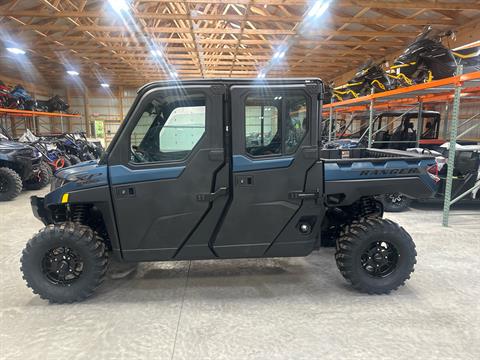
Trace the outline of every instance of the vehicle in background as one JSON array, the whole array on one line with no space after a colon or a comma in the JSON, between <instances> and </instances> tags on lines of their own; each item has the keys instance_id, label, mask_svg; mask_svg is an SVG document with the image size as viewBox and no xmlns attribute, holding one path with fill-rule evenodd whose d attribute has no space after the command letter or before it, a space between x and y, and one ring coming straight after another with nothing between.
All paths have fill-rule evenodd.
<instances>
[{"instance_id":1,"label":"vehicle in background","mask_svg":"<svg viewBox=\"0 0 480 360\"><path fill-rule=\"evenodd\" d=\"M422 129L419 137L417 128L419 111L390 111L378 113L374 118L373 122L372 131L373 136L372 147L386 149L386 148L403 150L415 147L418 136L420 148L435 148L444 143L444 139L439 138L441 119L440 113L435 111L428 111L426 110L421 112L422 120ZM329 147L349 148L364 147L368 147L368 132L369 114L357 114L348 122L338 128L336 135L336 139ZM328 121L326 126L324 126L323 133L323 139L328 138Z\"/></svg>"},{"instance_id":2,"label":"vehicle in background","mask_svg":"<svg viewBox=\"0 0 480 360\"><path fill-rule=\"evenodd\" d=\"M413 201L420 202L432 202L443 203L445 195L449 143L445 143L436 151L417 148L408 150L410 151L423 154L427 153L431 155L435 156L437 164L436 169L431 170L438 178L438 189L433 198L414 200L403 194L398 192L383 195L378 197L384 207L385 211L394 212L406 211L411 205ZM480 186L480 145L456 145L452 187L451 199L458 197L468 190ZM472 202L480 205L480 192L478 188L462 198L460 202Z\"/></svg>"},{"instance_id":3,"label":"vehicle in background","mask_svg":"<svg viewBox=\"0 0 480 360\"><path fill-rule=\"evenodd\" d=\"M21 143L10 138L5 130L1 126L0 137L0 201L6 201L11 200L18 196L24 187L31 190L36 190L44 187L50 183L52 173L48 165L42 161L42 156L36 149L29 145Z\"/></svg>"},{"instance_id":4,"label":"vehicle in background","mask_svg":"<svg viewBox=\"0 0 480 360\"><path fill-rule=\"evenodd\" d=\"M66 168L72 165L72 161L73 160L77 163L81 161L74 158L71 159L67 154L58 149L57 142L53 139L44 139L35 135L28 129L26 131L19 139L20 142L27 143L29 144L39 151L42 156L42 160L50 166L52 173L62 168Z\"/></svg>"},{"instance_id":5,"label":"vehicle in background","mask_svg":"<svg viewBox=\"0 0 480 360\"><path fill-rule=\"evenodd\" d=\"M426 26L423 30L417 37L404 51L398 58L394 60L394 64L387 70L388 77L393 81L395 87L408 86L423 83L454 76L457 69L458 64L462 64L466 67L471 67L476 71L480 63L480 52L478 46L465 48L463 50L453 51L442 43L443 38L454 37L454 32L450 30L445 31Z\"/></svg>"},{"instance_id":6,"label":"vehicle in background","mask_svg":"<svg viewBox=\"0 0 480 360\"><path fill-rule=\"evenodd\" d=\"M361 66L353 78L345 84L334 88L332 93L334 101L341 101L368 95L372 92L372 88L375 93L390 90L392 89L392 84L383 67L383 63L374 63L372 59L369 59L366 63Z\"/></svg>"}]
</instances>

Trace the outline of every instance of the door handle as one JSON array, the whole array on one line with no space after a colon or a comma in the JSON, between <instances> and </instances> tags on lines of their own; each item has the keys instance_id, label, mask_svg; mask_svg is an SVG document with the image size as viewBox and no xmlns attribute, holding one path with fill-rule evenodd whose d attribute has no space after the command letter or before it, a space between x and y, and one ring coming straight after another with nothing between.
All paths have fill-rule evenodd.
<instances>
[{"instance_id":1,"label":"door handle","mask_svg":"<svg viewBox=\"0 0 480 360\"><path fill-rule=\"evenodd\" d=\"M135 195L135 188L131 186L123 186L125 187L120 187L116 188L116 191L115 191L117 198L121 198L134 197Z\"/></svg>"},{"instance_id":2,"label":"door handle","mask_svg":"<svg viewBox=\"0 0 480 360\"><path fill-rule=\"evenodd\" d=\"M196 195L197 202L198 201L206 201L210 202L213 201L219 197L224 196L226 196L228 192L228 188L226 187L221 187L213 193L201 193Z\"/></svg>"},{"instance_id":3,"label":"door handle","mask_svg":"<svg viewBox=\"0 0 480 360\"><path fill-rule=\"evenodd\" d=\"M209 151L208 156L211 161L223 161L224 159L224 149L213 149Z\"/></svg>"}]
</instances>

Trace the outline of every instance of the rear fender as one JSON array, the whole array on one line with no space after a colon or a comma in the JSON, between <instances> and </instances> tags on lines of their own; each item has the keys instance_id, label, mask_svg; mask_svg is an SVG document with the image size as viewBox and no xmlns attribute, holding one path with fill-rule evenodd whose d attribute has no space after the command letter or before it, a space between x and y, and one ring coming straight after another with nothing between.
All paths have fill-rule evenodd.
<instances>
[{"instance_id":1,"label":"rear fender","mask_svg":"<svg viewBox=\"0 0 480 360\"><path fill-rule=\"evenodd\" d=\"M427 172L428 167L435 165L435 159L390 160L376 163L371 161L337 162L327 162L324 164L325 172L325 192L327 203L335 206L344 205L349 205L356 201L363 196L376 196L396 192L401 193L413 199L422 198L428 198L433 196L437 189L435 181Z\"/></svg>"}]
</instances>

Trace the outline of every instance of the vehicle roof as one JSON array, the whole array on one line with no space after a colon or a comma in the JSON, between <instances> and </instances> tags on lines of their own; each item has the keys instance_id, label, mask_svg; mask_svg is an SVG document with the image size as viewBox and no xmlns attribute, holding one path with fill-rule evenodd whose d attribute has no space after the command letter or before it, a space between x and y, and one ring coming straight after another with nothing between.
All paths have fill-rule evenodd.
<instances>
[{"instance_id":1,"label":"vehicle roof","mask_svg":"<svg viewBox=\"0 0 480 360\"><path fill-rule=\"evenodd\" d=\"M287 85L303 83L324 83L320 78L311 77L313 78L266 78L262 79L256 78L228 78L198 79L174 80L164 80L147 83L138 89L137 93L143 92L155 87L176 86L176 87L183 86L214 84L223 84L228 86L239 85L247 85L249 84L258 86L259 85L279 85L283 84Z\"/></svg>"}]
</instances>

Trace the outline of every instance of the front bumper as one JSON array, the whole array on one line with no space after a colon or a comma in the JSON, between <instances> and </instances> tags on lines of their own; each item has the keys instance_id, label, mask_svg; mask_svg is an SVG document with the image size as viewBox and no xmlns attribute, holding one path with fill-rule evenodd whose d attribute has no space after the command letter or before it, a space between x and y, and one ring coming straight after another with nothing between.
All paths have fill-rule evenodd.
<instances>
[{"instance_id":1,"label":"front bumper","mask_svg":"<svg viewBox=\"0 0 480 360\"><path fill-rule=\"evenodd\" d=\"M30 200L32 209L32 211L35 217L41 221L46 225L52 223L51 214L49 210L45 208L44 203L44 198L35 196L31 196Z\"/></svg>"},{"instance_id":2,"label":"front bumper","mask_svg":"<svg viewBox=\"0 0 480 360\"><path fill-rule=\"evenodd\" d=\"M17 156L16 159L16 163L19 164L19 168L17 170L22 179L23 180L27 180L39 174L41 161L41 156L36 158Z\"/></svg>"}]
</instances>

